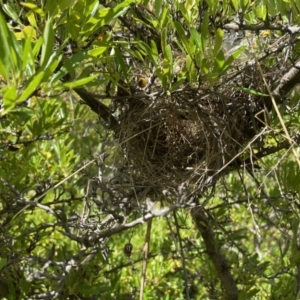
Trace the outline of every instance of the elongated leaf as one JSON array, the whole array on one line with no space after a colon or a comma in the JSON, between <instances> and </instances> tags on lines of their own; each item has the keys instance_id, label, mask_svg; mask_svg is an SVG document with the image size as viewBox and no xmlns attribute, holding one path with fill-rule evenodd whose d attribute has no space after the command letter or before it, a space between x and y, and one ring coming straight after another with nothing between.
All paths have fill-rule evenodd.
<instances>
[{"instance_id":1,"label":"elongated leaf","mask_svg":"<svg viewBox=\"0 0 300 300\"><path fill-rule=\"evenodd\" d=\"M45 29L43 35L43 43L42 50L41 59L40 63L41 67L45 67L48 62L49 59L53 52L54 40L54 33L52 21L51 19L50 19L46 21L46 24Z\"/></svg>"},{"instance_id":2,"label":"elongated leaf","mask_svg":"<svg viewBox=\"0 0 300 300\"><path fill-rule=\"evenodd\" d=\"M113 18L115 18L119 17L119 16L124 14L130 7L130 5L135 1L131 0L127 0L125 1L124 1L118 5L113 9Z\"/></svg>"},{"instance_id":3,"label":"elongated leaf","mask_svg":"<svg viewBox=\"0 0 300 300\"><path fill-rule=\"evenodd\" d=\"M102 46L104 47L98 47L94 49L88 51L88 53L90 56L97 57L104 53L107 49L107 46Z\"/></svg>"},{"instance_id":4,"label":"elongated leaf","mask_svg":"<svg viewBox=\"0 0 300 300\"><path fill-rule=\"evenodd\" d=\"M48 80L50 76L52 76L62 58L61 52L62 52L66 45L68 41L68 39L66 39L60 46L57 50L52 53L47 62L46 65L42 66L38 69L38 72L41 72L41 70L44 74L43 82ZM51 79L51 83L53 83L53 82Z\"/></svg>"},{"instance_id":5,"label":"elongated leaf","mask_svg":"<svg viewBox=\"0 0 300 300\"><path fill-rule=\"evenodd\" d=\"M166 26L169 20L168 19L168 11L167 7L164 7L162 13L161 13L159 22L160 26L162 29L166 29Z\"/></svg>"},{"instance_id":6,"label":"elongated leaf","mask_svg":"<svg viewBox=\"0 0 300 300\"><path fill-rule=\"evenodd\" d=\"M189 47L189 43L185 35L185 32L182 26L179 22L175 21L174 24L177 32L179 36L181 41L182 41L186 51L188 52Z\"/></svg>"},{"instance_id":7,"label":"elongated leaf","mask_svg":"<svg viewBox=\"0 0 300 300\"><path fill-rule=\"evenodd\" d=\"M75 3L76 3L76 0L60 0L56 2L57 7L58 5L59 11L63 12L64 11L70 7ZM48 1L51 2L53 1ZM87 2L86 0L85 2Z\"/></svg>"},{"instance_id":8,"label":"elongated leaf","mask_svg":"<svg viewBox=\"0 0 300 300\"><path fill-rule=\"evenodd\" d=\"M43 43L43 39L41 36L35 43L32 53L34 58L35 57L36 58L38 54L39 53Z\"/></svg>"},{"instance_id":9,"label":"elongated leaf","mask_svg":"<svg viewBox=\"0 0 300 300\"><path fill-rule=\"evenodd\" d=\"M58 87L62 89L65 88L70 88L70 89L83 86L92 81L96 78L98 77L98 75L95 75L91 76L70 82L63 83L63 84Z\"/></svg>"},{"instance_id":10,"label":"elongated leaf","mask_svg":"<svg viewBox=\"0 0 300 300\"><path fill-rule=\"evenodd\" d=\"M32 36L33 32L31 32L26 38L23 50L22 61L22 71L23 71L27 70L29 75L33 75L34 71L34 58L32 54L32 50L31 46L32 42Z\"/></svg>"},{"instance_id":11,"label":"elongated leaf","mask_svg":"<svg viewBox=\"0 0 300 300\"><path fill-rule=\"evenodd\" d=\"M8 17L9 15L11 19L20 24L22 23L20 21L18 15L14 10L9 4L4 4L3 7L3 11L7 13Z\"/></svg>"},{"instance_id":12,"label":"elongated leaf","mask_svg":"<svg viewBox=\"0 0 300 300\"><path fill-rule=\"evenodd\" d=\"M5 114L15 107L16 103L17 94L17 90L16 85L12 85L2 89L1 92L3 95L3 99L4 109L3 115Z\"/></svg>"},{"instance_id":13,"label":"elongated leaf","mask_svg":"<svg viewBox=\"0 0 300 300\"><path fill-rule=\"evenodd\" d=\"M42 17L46 16L45 15L44 11L39 7L36 4L28 2L21 2L20 4L25 7L29 8L31 10L35 13L41 16Z\"/></svg>"},{"instance_id":14,"label":"elongated leaf","mask_svg":"<svg viewBox=\"0 0 300 300\"><path fill-rule=\"evenodd\" d=\"M110 22L114 17L114 13L112 8L107 8L99 10L98 10L96 15L90 17L86 23L85 22L83 28L81 23L77 25L81 27L80 33L81 35L85 34L89 35L90 34L94 31L104 26ZM77 28L77 32L78 30L80 28Z\"/></svg>"},{"instance_id":15,"label":"elongated leaf","mask_svg":"<svg viewBox=\"0 0 300 300\"><path fill-rule=\"evenodd\" d=\"M164 55L165 57L166 55L165 51L166 53L167 39L167 28L163 28L162 30L161 41L161 45L162 51Z\"/></svg>"},{"instance_id":16,"label":"elongated leaf","mask_svg":"<svg viewBox=\"0 0 300 300\"><path fill-rule=\"evenodd\" d=\"M157 18L159 16L162 8L162 0L155 0L154 3L154 12Z\"/></svg>"},{"instance_id":17,"label":"elongated leaf","mask_svg":"<svg viewBox=\"0 0 300 300\"><path fill-rule=\"evenodd\" d=\"M158 56L158 50L156 44L152 39L151 41L151 46L152 52L153 54Z\"/></svg>"},{"instance_id":18,"label":"elongated leaf","mask_svg":"<svg viewBox=\"0 0 300 300\"><path fill-rule=\"evenodd\" d=\"M265 97L269 97L269 95L267 94L262 93L254 90L252 89L241 87L235 87L235 89L240 90L253 95Z\"/></svg>"},{"instance_id":19,"label":"elongated leaf","mask_svg":"<svg viewBox=\"0 0 300 300\"><path fill-rule=\"evenodd\" d=\"M5 257L1 257L0 260L0 270L5 266L7 262L7 258Z\"/></svg>"},{"instance_id":20,"label":"elongated leaf","mask_svg":"<svg viewBox=\"0 0 300 300\"><path fill-rule=\"evenodd\" d=\"M120 68L124 75L126 76L129 70L128 66L127 65L124 60L123 56L118 47L115 47L115 51L116 61L117 65L121 67Z\"/></svg>"},{"instance_id":21,"label":"elongated leaf","mask_svg":"<svg viewBox=\"0 0 300 300\"><path fill-rule=\"evenodd\" d=\"M222 68L225 62L225 56L223 51L221 49L216 56L215 59L214 64L214 68L213 73L218 73L220 69L221 71L222 69Z\"/></svg>"},{"instance_id":22,"label":"elongated leaf","mask_svg":"<svg viewBox=\"0 0 300 300\"><path fill-rule=\"evenodd\" d=\"M17 102L22 102L28 99L36 90L39 86L42 81L44 76L44 72L40 72L31 78L30 78L25 89L17 100Z\"/></svg>"},{"instance_id":23,"label":"elongated leaf","mask_svg":"<svg viewBox=\"0 0 300 300\"><path fill-rule=\"evenodd\" d=\"M225 73L232 64L244 51L247 47L245 46L243 46L238 49L232 54L231 54L225 62L220 71L219 77L220 76Z\"/></svg>"},{"instance_id":24,"label":"elongated leaf","mask_svg":"<svg viewBox=\"0 0 300 300\"><path fill-rule=\"evenodd\" d=\"M59 55L59 52L54 52L56 53L53 53L49 60L47 65L44 69L43 71L44 73L43 82L47 81L53 74L62 58L62 55Z\"/></svg>"},{"instance_id":25,"label":"elongated leaf","mask_svg":"<svg viewBox=\"0 0 300 300\"><path fill-rule=\"evenodd\" d=\"M4 66L4 62L0 60L0 74L2 74L2 75L6 80L7 82L9 78L9 70L5 64Z\"/></svg>"},{"instance_id":26,"label":"elongated leaf","mask_svg":"<svg viewBox=\"0 0 300 300\"><path fill-rule=\"evenodd\" d=\"M21 61L20 54L21 56L21 51L19 46L13 33L9 30L5 21L1 13L0 14L0 51L1 55L0 56L0 60L2 61L2 65L4 66L7 71L2 74L3 76L9 76L8 75L10 70L14 76L17 76L19 72ZM6 77L7 81L8 80L10 78Z\"/></svg>"},{"instance_id":27,"label":"elongated leaf","mask_svg":"<svg viewBox=\"0 0 300 300\"><path fill-rule=\"evenodd\" d=\"M81 1L83 0L79 1L76 1L76 3L73 8L73 14L75 14L79 13L80 15L81 21L81 25L85 25L89 20L91 17L95 16L97 12L97 8L99 7L99 1L95 0L89 0Z\"/></svg>"},{"instance_id":28,"label":"elongated leaf","mask_svg":"<svg viewBox=\"0 0 300 300\"><path fill-rule=\"evenodd\" d=\"M155 43L154 49L149 47L147 44L141 41L137 45L138 49L144 50L143 51L144 53L148 53L147 54L151 60L154 65L157 65L157 62L158 54L155 42L151 43L152 47Z\"/></svg>"},{"instance_id":29,"label":"elongated leaf","mask_svg":"<svg viewBox=\"0 0 300 300\"><path fill-rule=\"evenodd\" d=\"M195 28L191 27L190 30L191 35L197 46L198 47L202 50L203 49L202 45L201 36L197 31Z\"/></svg>"},{"instance_id":30,"label":"elongated leaf","mask_svg":"<svg viewBox=\"0 0 300 300\"><path fill-rule=\"evenodd\" d=\"M27 14L27 18L31 26L35 28L38 28L37 23L36 16L32 11Z\"/></svg>"},{"instance_id":31,"label":"elongated leaf","mask_svg":"<svg viewBox=\"0 0 300 300\"><path fill-rule=\"evenodd\" d=\"M209 24L209 12L207 11L204 16L201 28L201 32L202 46L202 52L204 53L207 43L207 41L209 37L209 28L208 30Z\"/></svg>"},{"instance_id":32,"label":"elongated leaf","mask_svg":"<svg viewBox=\"0 0 300 300\"><path fill-rule=\"evenodd\" d=\"M170 45L167 45L165 49L165 56L168 60L171 65L173 64L173 57L172 50Z\"/></svg>"},{"instance_id":33,"label":"elongated leaf","mask_svg":"<svg viewBox=\"0 0 300 300\"><path fill-rule=\"evenodd\" d=\"M185 19L189 22L190 20L189 15L183 2L179 3L178 2L178 6L181 12Z\"/></svg>"},{"instance_id":34,"label":"elongated leaf","mask_svg":"<svg viewBox=\"0 0 300 300\"><path fill-rule=\"evenodd\" d=\"M218 28L216 31L215 40L214 51L214 55L216 56L221 48L222 46L223 36L224 34L222 29Z\"/></svg>"},{"instance_id":35,"label":"elongated leaf","mask_svg":"<svg viewBox=\"0 0 300 300\"><path fill-rule=\"evenodd\" d=\"M58 80L64 76L69 73L72 75L73 72L76 67L81 64L83 60L85 60L88 56L86 51L81 51L79 52L72 56L73 57L65 62L65 63L60 69L52 78L50 83L52 83Z\"/></svg>"}]
</instances>

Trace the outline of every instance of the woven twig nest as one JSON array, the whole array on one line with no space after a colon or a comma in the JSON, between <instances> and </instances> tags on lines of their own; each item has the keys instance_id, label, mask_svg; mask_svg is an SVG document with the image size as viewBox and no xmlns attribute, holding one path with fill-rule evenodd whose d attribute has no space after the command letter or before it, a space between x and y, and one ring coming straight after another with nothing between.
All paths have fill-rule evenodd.
<instances>
[{"instance_id":1,"label":"woven twig nest","mask_svg":"<svg viewBox=\"0 0 300 300\"><path fill-rule=\"evenodd\" d=\"M205 89L193 87L189 85L182 89L174 92L153 97L139 93L134 94L126 100L120 108L118 137L121 151L125 161L124 165L131 183L135 186L149 186L155 188L176 188L183 182L187 182L198 190L205 185L206 179L218 173L220 169L234 159L247 141L252 137L255 126L254 114L264 107L264 98L260 95L252 95L245 91L236 89L237 81L242 86L250 88L264 93L264 89L256 71L253 67L230 82L223 80L224 84L219 81L219 86Z\"/></svg>"}]
</instances>

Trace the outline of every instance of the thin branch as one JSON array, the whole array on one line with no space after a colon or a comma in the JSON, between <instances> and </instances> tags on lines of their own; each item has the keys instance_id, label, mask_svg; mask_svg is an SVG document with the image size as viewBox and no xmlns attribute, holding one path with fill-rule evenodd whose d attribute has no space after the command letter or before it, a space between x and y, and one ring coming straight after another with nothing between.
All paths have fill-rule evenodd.
<instances>
[{"instance_id":1,"label":"thin branch","mask_svg":"<svg viewBox=\"0 0 300 300\"><path fill-rule=\"evenodd\" d=\"M252 155L252 157L245 160L243 164L247 166L248 165L252 164L253 162L257 161L262 158L278 152L284 149L288 149L292 146L291 145L289 140L285 140L277 144L277 146L270 147L264 148L260 151ZM300 135L296 135L292 137L291 136L291 140L295 145L299 144L300 140Z\"/></svg>"},{"instance_id":2,"label":"thin branch","mask_svg":"<svg viewBox=\"0 0 300 300\"><path fill-rule=\"evenodd\" d=\"M187 271L185 259L185 255L184 254L182 240L180 234L179 226L177 217L176 212L177 211L173 211L173 213L176 229L179 243L180 253L182 263L182 267L184 272L184 276L186 299L189 300L190 298L189 288Z\"/></svg>"},{"instance_id":3,"label":"thin branch","mask_svg":"<svg viewBox=\"0 0 300 300\"><path fill-rule=\"evenodd\" d=\"M300 26L293 26L282 24L270 24L263 22L265 23L251 24L245 24L233 22L232 23L228 23L223 26L224 29L238 31L248 30L249 31L253 31L257 32L258 31L265 30L280 31L284 33L294 34L300 32Z\"/></svg>"},{"instance_id":4,"label":"thin branch","mask_svg":"<svg viewBox=\"0 0 300 300\"><path fill-rule=\"evenodd\" d=\"M165 216L176 209L180 208L184 208L191 207L191 205L174 204L167 207L162 208L164 209L158 209L148 213L141 217L129 223L120 225L120 226L103 231L92 238L89 237L89 239L86 243L94 243L98 241L99 239L109 237L129 229L135 227L148 221L156 217L160 217Z\"/></svg>"},{"instance_id":5,"label":"thin branch","mask_svg":"<svg viewBox=\"0 0 300 300\"><path fill-rule=\"evenodd\" d=\"M143 251L143 259L142 270L140 288L140 292L139 299L142 300L143 300L144 289L146 281L146 274L147 264L150 246L150 241L152 224L152 220L151 218L148 222L147 226L147 230L145 239L145 243Z\"/></svg>"}]
</instances>

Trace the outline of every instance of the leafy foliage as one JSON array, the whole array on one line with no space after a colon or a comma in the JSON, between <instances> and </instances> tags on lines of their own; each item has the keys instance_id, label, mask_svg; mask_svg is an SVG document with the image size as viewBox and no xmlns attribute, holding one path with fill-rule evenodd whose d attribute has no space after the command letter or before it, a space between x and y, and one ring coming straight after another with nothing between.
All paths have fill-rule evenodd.
<instances>
[{"instance_id":1,"label":"leafy foliage","mask_svg":"<svg viewBox=\"0 0 300 300\"><path fill-rule=\"evenodd\" d=\"M6 299L136 299L180 299L299 299L299 165L299 60L299 4L295 1L272 0L260 1L235 0L229 1L190 0L186 1L114 1L78 0L21 2L10 0L0 5L0 220L1 224L0 277L0 297ZM201 137L201 148L215 163L209 165L207 161L194 171L190 165L177 163L190 160L182 149L194 149L200 121L204 123ZM148 150L154 156L148 132L158 134L153 141L162 143L169 156L162 151L155 156L163 158L158 162L146 161ZM158 131L148 131L157 119L171 132L163 135ZM169 137L176 138L178 132L181 143L164 146ZM220 144L209 143L209 131ZM169 167L161 163L166 156L171 162ZM141 119L147 127L134 127ZM136 136L144 138L135 144ZM237 108L231 117L231 107ZM192 125L180 125L192 120ZM127 131L132 126L139 131ZM170 159L172 154L177 156L175 161ZM199 106L203 111L199 118Z\"/></svg>"}]
</instances>

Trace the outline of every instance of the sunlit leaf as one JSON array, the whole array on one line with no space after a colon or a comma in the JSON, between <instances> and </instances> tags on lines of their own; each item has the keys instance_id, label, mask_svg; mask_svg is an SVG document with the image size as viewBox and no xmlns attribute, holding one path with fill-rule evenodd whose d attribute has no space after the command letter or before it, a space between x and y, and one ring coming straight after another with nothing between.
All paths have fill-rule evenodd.
<instances>
[{"instance_id":1,"label":"sunlit leaf","mask_svg":"<svg viewBox=\"0 0 300 300\"><path fill-rule=\"evenodd\" d=\"M17 98L17 102L21 102L28 99L37 89L42 81L44 76L44 72L40 72L36 74L29 79L24 90L23 90L21 95Z\"/></svg>"},{"instance_id":2,"label":"sunlit leaf","mask_svg":"<svg viewBox=\"0 0 300 300\"><path fill-rule=\"evenodd\" d=\"M20 4L25 7L26 7L31 10L35 13L41 16L42 17L46 16L45 15L44 11L39 7L36 4L28 2L21 2Z\"/></svg>"},{"instance_id":3,"label":"sunlit leaf","mask_svg":"<svg viewBox=\"0 0 300 300\"><path fill-rule=\"evenodd\" d=\"M45 67L48 62L49 59L53 52L54 40L54 32L53 25L51 19L50 19L46 21L45 29L43 35L43 42L41 55L41 59L40 61L41 67Z\"/></svg>"},{"instance_id":4,"label":"sunlit leaf","mask_svg":"<svg viewBox=\"0 0 300 300\"><path fill-rule=\"evenodd\" d=\"M219 29L216 30L215 40L214 51L214 55L218 55L217 54L221 48L222 46L223 37L224 35L223 30L219 28Z\"/></svg>"}]
</instances>

